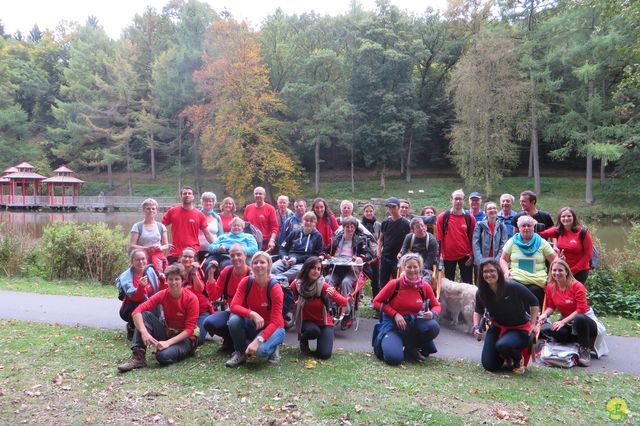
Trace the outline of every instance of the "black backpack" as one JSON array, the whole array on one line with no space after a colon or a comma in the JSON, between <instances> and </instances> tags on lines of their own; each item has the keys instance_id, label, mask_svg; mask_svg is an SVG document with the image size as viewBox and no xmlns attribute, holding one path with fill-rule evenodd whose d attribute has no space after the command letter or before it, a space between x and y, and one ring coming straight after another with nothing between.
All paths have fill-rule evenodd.
<instances>
[{"instance_id":1,"label":"black backpack","mask_svg":"<svg viewBox=\"0 0 640 426\"><path fill-rule=\"evenodd\" d=\"M473 238L473 231L471 228L471 218L470 214L465 211L464 216L467 227L467 235L470 242L472 242ZM448 225L451 214L451 210L447 210L444 214L443 221L442 237L444 241L444 236L448 230Z\"/></svg>"},{"instance_id":2,"label":"black backpack","mask_svg":"<svg viewBox=\"0 0 640 426\"><path fill-rule=\"evenodd\" d=\"M268 300L267 310L271 310L272 303L271 300L271 290L276 285L280 285L283 292L283 303L282 314L285 320L290 311L294 301L294 292L285 276L277 276L275 277L271 277L267 287L267 302ZM251 289L255 277L253 275L249 277L246 288L244 301L244 305L247 306L247 299Z\"/></svg>"}]
</instances>

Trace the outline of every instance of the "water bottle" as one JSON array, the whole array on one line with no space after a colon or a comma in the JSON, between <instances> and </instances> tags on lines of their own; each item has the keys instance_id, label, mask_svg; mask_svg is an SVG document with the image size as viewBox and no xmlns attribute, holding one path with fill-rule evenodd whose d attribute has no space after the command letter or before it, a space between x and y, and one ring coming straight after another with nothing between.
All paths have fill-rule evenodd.
<instances>
[{"instance_id":1,"label":"water bottle","mask_svg":"<svg viewBox=\"0 0 640 426\"><path fill-rule=\"evenodd\" d=\"M423 319L424 317L425 311L426 313L429 309L430 300L428 299L426 299L421 310L418 313L416 317L420 319Z\"/></svg>"}]
</instances>

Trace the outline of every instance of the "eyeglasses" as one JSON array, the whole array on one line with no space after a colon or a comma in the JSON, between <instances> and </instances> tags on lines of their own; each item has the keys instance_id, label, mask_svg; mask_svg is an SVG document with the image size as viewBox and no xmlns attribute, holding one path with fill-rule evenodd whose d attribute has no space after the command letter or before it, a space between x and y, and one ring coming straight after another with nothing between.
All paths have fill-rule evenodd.
<instances>
[{"instance_id":1,"label":"eyeglasses","mask_svg":"<svg viewBox=\"0 0 640 426\"><path fill-rule=\"evenodd\" d=\"M497 274L497 270L495 269L484 269L482 272L483 276L484 274L488 275L493 274Z\"/></svg>"}]
</instances>

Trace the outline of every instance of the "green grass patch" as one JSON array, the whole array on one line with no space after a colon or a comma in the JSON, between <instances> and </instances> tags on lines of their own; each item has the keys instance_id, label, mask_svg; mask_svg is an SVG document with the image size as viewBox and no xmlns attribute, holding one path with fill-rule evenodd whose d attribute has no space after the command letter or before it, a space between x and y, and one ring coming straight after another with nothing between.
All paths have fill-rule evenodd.
<instances>
[{"instance_id":1,"label":"green grass patch","mask_svg":"<svg viewBox=\"0 0 640 426\"><path fill-rule=\"evenodd\" d=\"M58 295L77 296L102 297L108 298L117 297L117 291L114 284L103 284L96 282L68 280L54 280L52 281L35 277L30 278L16 277L8 278L2 277L0 280L0 289L6 290Z\"/></svg>"},{"instance_id":2,"label":"green grass patch","mask_svg":"<svg viewBox=\"0 0 640 426\"><path fill-rule=\"evenodd\" d=\"M604 424L610 422L604 405L612 397L624 398L632 411L638 411L637 376L597 373L576 369L570 370L532 368L523 376L487 373L476 363L429 359L424 365L408 364L396 368L386 366L370 354L338 353L329 361L312 364L294 348L284 347L281 365L272 366L263 361L252 361L237 369L225 369L225 357L216 353L217 345L209 342L193 357L173 366L162 368L148 355L149 367L124 374L117 373L116 366L131 354L122 332L0 320L0 331L4 337L0 341L0 423L76 424L80 423L243 424L347 424L414 424L423 423L448 425L513 423L524 424ZM638 417L628 417L625 423L632 424Z\"/></svg>"}]
</instances>

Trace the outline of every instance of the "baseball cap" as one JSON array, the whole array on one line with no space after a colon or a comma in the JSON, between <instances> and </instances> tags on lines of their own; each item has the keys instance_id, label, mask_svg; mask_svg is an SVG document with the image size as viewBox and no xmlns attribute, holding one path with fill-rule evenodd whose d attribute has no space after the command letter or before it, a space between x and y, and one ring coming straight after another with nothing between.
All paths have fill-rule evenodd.
<instances>
[{"instance_id":1,"label":"baseball cap","mask_svg":"<svg viewBox=\"0 0 640 426\"><path fill-rule=\"evenodd\" d=\"M472 192L469 196L469 198L482 198L482 195L478 192Z\"/></svg>"},{"instance_id":2,"label":"baseball cap","mask_svg":"<svg viewBox=\"0 0 640 426\"><path fill-rule=\"evenodd\" d=\"M385 206L399 206L400 203L398 199L394 197L391 197L387 199L385 203Z\"/></svg>"}]
</instances>

